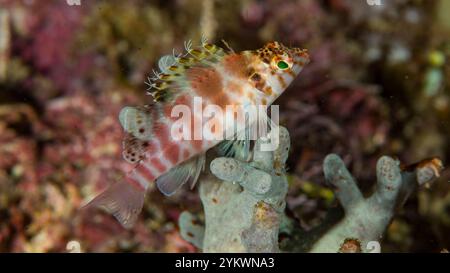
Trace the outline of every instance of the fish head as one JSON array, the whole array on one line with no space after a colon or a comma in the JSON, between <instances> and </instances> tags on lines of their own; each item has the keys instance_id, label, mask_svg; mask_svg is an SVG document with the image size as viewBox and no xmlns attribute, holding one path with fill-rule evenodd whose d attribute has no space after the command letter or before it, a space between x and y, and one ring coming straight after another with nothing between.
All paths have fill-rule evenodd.
<instances>
[{"instance_id":1,"label":"fish head","mask_svg":"<svg viewBox=\"0 0 450 273\"><path fill-rule=\"evenodd\" d=\"M257 90L267 95L269 99L269 103L276 99L280 94L284 92L287 88L302 70L304 66L308 64L310 60L307 50L294 47L287 47L281 43L275 41L267 43L263 48L247 52L250 56L249 81Z\"/></svg>"}]
</instances>

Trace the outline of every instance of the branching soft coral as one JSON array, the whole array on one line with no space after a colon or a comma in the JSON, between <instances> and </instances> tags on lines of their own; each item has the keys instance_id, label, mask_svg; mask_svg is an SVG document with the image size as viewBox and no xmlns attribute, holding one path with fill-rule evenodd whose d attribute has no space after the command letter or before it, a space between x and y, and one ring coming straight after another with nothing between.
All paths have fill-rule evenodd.
<instances>
[{"instance_id":1,"label":"branching soft coral","mask_svg":"<svg viewBox=\"0 0 450 273\"><path fill-rule=\"evenodd\" d=\"M262 152L260 148L263 142L260 138L256 143L252 162L246 162L232 158L216 158L210 163L211 174L203 178L200 188L201 199L205 210L205 226L201 225L195 216L187 212L182 213L179 222L182 236L205 252L277 252L281 250L278 241L280 231L288 234L289 240L281 244L283 251L334 252L366 252L372 250L373 242L379 241L393 217L397 207L401 206L411 193L419 186L432 182L439 175L443 164L437 159L426 160L411 166L401 166L399 161L387 156L382 157L377 164L377 183L375 192L369 197L365 198L339 156L332 154L326 157L323 167L326 181L334 187L335 196L342 206L345 213L342 219L336 222L330 220L336 218L335 210L330 211L330 217L320 226L307 232L300 229L293 219L288 218L284 213L286 195L288 186L284 171L284 167L290 145L289 134L285 128L280 129L280 145L275 152Z\"/></svg>"},{"instance_id":2,"label":"branching soft coral","mask_svg":"<svg viewBox=\"0 0 450 273\"><path fill-rule=\"evenodd\" d=\"M280 144L275 152L261 151L262 140L257 140L252 161L248 163L232 158L218 158L212 161L210 167L212 173L203 179L200 188L200 195L205 211L205 226L203 239L200 237L203 233L198 225L185 220L194 218L185 212L180 219L180 225L183 237L198 246L202 247L205 252L278 252L278 236L280 223L283 221L286 195L288 186L284 171L284 164L286 160L290 144L287 129L280 128Z\"/></svg>"},{"instance_id":3,"label":"branching soft coral","mask_svg":"<svg viewBox=\"0 0 450 273\"><path fill-rule=\"evenodd\" d=\"M377 166L377 183L375 192L369 198L364 198L355 181L346 168L342 160L337 155L331 154L325 159L324 166L324 172L327 181L335 187L336 196L345 211L345 216L341 221L321 237L313 246L311 252L329 252L346 251L350 244L355 245L355 250L365 251L369 250L367 246L373 241L379 241L393 217L397 206L402 205L403 203L417 186L430 182L436 178L439 174L441 167L440 161L436 159L424 162L411 170L406 167L403 172L400 166L400 162L390 157L385 156L379 159Z\"/></svg>"}]
</instances>

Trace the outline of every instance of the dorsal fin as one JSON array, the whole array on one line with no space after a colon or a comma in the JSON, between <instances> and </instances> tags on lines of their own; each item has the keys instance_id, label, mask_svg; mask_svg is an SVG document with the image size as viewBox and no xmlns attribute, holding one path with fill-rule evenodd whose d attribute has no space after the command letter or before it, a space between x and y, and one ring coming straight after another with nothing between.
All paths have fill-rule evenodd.
<instances>
[{"instance_id":1,"label":"dorsal fin","mask_svg":"<svg viewBox=\"0 0 450 273\"><path fill-rule=\"evenodd\" d=\"M207 40L202 40L202 45L192 49L192 43L189 41L184 43L186 51L184 54L176 55L177 54L162 56L158 63L160 71L154 71L154 76L148 79L146 83L149 87L148 91L153 97L155 102L167 101L171 94L181 89L182 90L188 86L188 82L185 71L193 67L204 66L211 66L220 61L227 53L221 48L215 45L207 43Z\"/></svg>"},{"instance_id":2,"label":"dorsal fin","mask_svg":"<svg viewBox=\"0 0 450 273\"><path fill-rule=\"evenodd\" d=\"M164 73L170 73L170 72L169 68L174 65L176 64L176 57L175 59L174 55L165 55L160 58L158 62L158 66L161 72Z\"/></svg>"}]
</instances>

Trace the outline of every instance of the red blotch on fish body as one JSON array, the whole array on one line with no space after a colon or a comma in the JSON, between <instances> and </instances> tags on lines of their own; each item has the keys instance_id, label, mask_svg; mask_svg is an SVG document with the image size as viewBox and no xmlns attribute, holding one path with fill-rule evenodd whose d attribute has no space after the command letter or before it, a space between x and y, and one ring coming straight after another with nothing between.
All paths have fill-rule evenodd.
<instances>
[{"instance_id":1,"label":"red blotch on fish body","mask_svg":"<svg viewBox=\"0 0 450 273\"><path fill-rule=\"evenodd\" d=\"M180 96L176 98L174 102L165 106L164 107L164 114L165 116L173 121L175 121L179 119L181 117L177 116L172 117L172 114L173 108L179 105L181 105L186 106L192 110L192 101L190 97L186 95L180 95Z\"/></svg>"},{"instance_id":2,"label":"red blotch on fish body","mask_svg":"<svg viewBox=\"0 0 450 273\"><path fill-rule=\"evenodd\" d=\"M166 167L161 161L158 157L154 157L152 158L151 158L149 162L150 162L151 165L157 169L160 173L164 173L165 172L167 168Z\"/></svg>"},{"instance_id":3,"label":"red blotch on fish body","mask_svg":"<svg viewBox=\"0 0 450 273\"><path fill-rule=\"evenodd\" d=\"M223 87L223 79L221 75L217 70L213 68L197 67L193 67L187 71L187 77L191 85L191 86L198 96L202 97L204 101L208 100L212 103L221 106L226 106L229 102L229 98L225 93Z\"/></svg>"},{"instance_id":4,"label":"red blotch on fish body","mask_svg":"<svg viewBox=\"0 0 450 273\"><path fill-rule=\"evenodd\" d=\"M127 176L125 179L126 182L139 190L143 191L145 190L141 184L132 177L131 176Z\"/></svg>"},{"instance_id":5,"label":"red blotch on fish body","mask_svg":"<svg viewBox=\"0 0 450 273\"><path fill-rule=\"evenodd\" d=\"M196 150L194 151L201 152L203 149L203 141L201 140L193 140L191 141L193 148Z\"/></svg>"},{"instance_id":6,"label":"red blotch on fish body","mask_svg":"<svg viewBox=\"0 0 450 273\"><path fill-rule=\"evenodd\" d=\"M156 122L153 129L154 135L154 137L159 140L161 146L163 150L164 148L164 147L170 143L170 134L169 129L167 124L160 122Z\"/></svg>"},{"instance_id":7,"label":"red blotch on fish body","mask_svg":"<svg viewBox=\"0 0 450 273\"><path fill-rule=\"evenodd\" d=\"M178 144L174 143L173 143L164 148L164 152L166 159L168 159L174 165L178 163L179 161L180 148Z\"/></svg>"},{"instance_id":8,"label":"red blotch on fish body","mask_svg":"<svg viewBox=\"0 0 450 273\"><path fill-rule=\"evenodd\" d=\"M183 158L181 159L185 160L189 158L190 158L191 154L189 150L185 149L183 151Z\"/></svg>"},{"instance_id":9,"label":"red blotch on fish body","mask_svg":"<svg viewBox=\"0 0 450 273\"><path fill-rule=\"evenodd\" d=\"M155 141L148 141L150 142L146 142L143 144L146 149L146 153L149 155L150 155L154 154L157 150L157 143L156 145Z\"/></svg>"},{"instance_id":10,"label":"red blotch on fish body","mask_svg":"<svg viewBox=\"0 0 450 273\"><path fill-rule=\"evenodd\" d=\"M173 120L177 120L179 118L177 117L172 117L172 113L174 105L169 104L169 105L164 106L164 115L169 119Z\"/></svg>"},{"instance_id":11,"label":"red blotch on fish body","mask_svg":"<svg viewBox=\"0 0 450 273\"><path fill-rule=\"evenodd\" d=\"M187 77L190 81L191 85L197 92L198 95L203 96L209 97L213 94L215 94L222 91L223 88L222 83L222 78L219 72L213 68L199 67L193 67L187 71Z\"/></svg>"},{"instance_id":12,"label":"red blotch on fish body","mask_svg":"<svg viewBox=\"0 0 450 273\"><path fill-rule=\"evenodd\" d=\"M223 58L223 65L226 71L226 73L234 76L241 79L246 79L248 76L247 68L248 70L249 64L248 57L241 54L231 54Z\"/></svg>"},{"instance_id":13,"label":"red blotch on fish body","mask_svg":"<svg viewBox=\"0 0 450 273\"><path fill-rule=\"evenodd\" d=\"M231 104L230 99L227 93L223 92L220 92L215 96L213 100L215 104L219 106L224 110L226 109L226 106Z\"/></svg>"},{"instance_id":14,"label":"red blotch on fish body","mask_svg":"<svg viewBox=\"0 0 450 273\"><path fill-rule=\"evenodd\" d=\"M244 94L244 90L242 86L234 81L229 81L226 87L226 91L232 93L233 93L239 96Z\"/></svg>"},{"instance_id":15,"label":"red blotch on fish body","mask_svg":"<svg viewBox=\"0 0 450 273\"><path fill-rule=\"evenodd\" d=\"M150 182L155 180L156 178L154 174L142 164L140 164L136 167L136 171L140 174L145 178L147 179L147 182Z\"/></svg>"}]
</instances>

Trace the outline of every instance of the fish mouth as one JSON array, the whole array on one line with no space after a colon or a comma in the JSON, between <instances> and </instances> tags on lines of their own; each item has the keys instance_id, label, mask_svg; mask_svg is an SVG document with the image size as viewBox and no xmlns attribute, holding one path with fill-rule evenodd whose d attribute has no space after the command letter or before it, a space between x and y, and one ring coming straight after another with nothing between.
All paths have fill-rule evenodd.
<instances>
[{"instance_id":1,"label":"fish mouth","mask_svg":"<svg viewBox=\"0 0 450 273\"><path fill-rule=\"evenodd\" d=\"M298 62L300 66L301 65L305 65L309 63L310 61L310 57L307 49L295 48L289 50L290 55L294 57L293 58L294 62Z\"/></svg>"},{"instance_id":2,"label":"fish mouth","mask_svg":"<svg viewBox=\"0 0 450 273\"><path fill-rule=\"evenodd\" d=\"M289 53L292 58L293 62L293 66L292 68L294 72L298 74L303 68L305 66L310 62L310 57L307 49L295 48L291 48L293 49L289 49Z\"/></svg>"}]
</instances>

